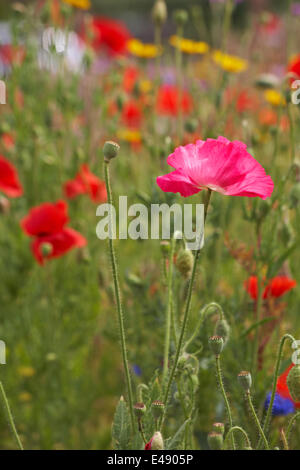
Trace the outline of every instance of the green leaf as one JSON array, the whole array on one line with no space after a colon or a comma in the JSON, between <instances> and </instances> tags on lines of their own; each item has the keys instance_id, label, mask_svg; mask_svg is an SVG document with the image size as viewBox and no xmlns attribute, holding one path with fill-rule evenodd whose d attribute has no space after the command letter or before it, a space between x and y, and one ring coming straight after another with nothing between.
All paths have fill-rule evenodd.
<instances>
[{"instance_id":1,"label":"green leaf","mask_svg":"<svg viewBox=\"0 0 300 470\"><path fill-rule=\"evenodd\" d=\"M277 318L273 317L267 317L251 325L247 330L242 333L241 338L243 338L247 336L250 332L256 329L260 326Z\"/></svg>"},{"instance_id":2,"label":"green leaf","mask_svg":"<svg viewBox=\"0 0 300 470\"><path fill-rule=\"evenodd\" d=\"M123 396L121 396L120 400L117 406L112 427L112 436L114 444L114 448L117 450L129 450L130 430L130 416L125 402Z\"/></svg>"},{"instance_id":3,"label":"green leaf","mask_svg":"<svg viewBox=\"0 0 300 470\"><path fill-rule=\"evenodd\" d=\"M174 436L166 441L165 440L165 444L166 450L179 450L182 446L184 440L186 427L192 421L189 417L182 425L178 430Z\"/></svg>"}]
</instances>

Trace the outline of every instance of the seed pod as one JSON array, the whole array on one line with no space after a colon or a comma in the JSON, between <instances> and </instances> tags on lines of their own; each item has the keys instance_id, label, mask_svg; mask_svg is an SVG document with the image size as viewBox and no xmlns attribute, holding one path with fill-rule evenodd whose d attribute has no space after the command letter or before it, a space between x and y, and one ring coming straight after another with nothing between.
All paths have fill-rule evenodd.
<instances>
[{"instance_id":1,"label":"seed pod","mask_svg":"<svg viewBox=\"0 0 300 470\"><path fill-rule=\"evenodd\" d=\"M226 318L218 320L215 330L215 335L223 337L224 345L225 346L230 336L230 327L226 319L224 319Z\"/></svg>"},{"instance_id":2,"label":"seed pod","mask_svg":"<svg viewBox=\"0 0 300 470\"><path fill-rule=\"evenodd\" d=\"M247 392L250 390L252 384L252 380L251 373L247 371L241 371L238 375L238 380L243 389Z\"/></svg>"},{"instance_id":3,"label":"seed pod","mask_svg":"<svg viewBox=\"0 0 300 470\"><path fill-rule=\"evenodd\" d=\"M120 149L120 146L116 143L112 141L106 141L103 147L103 153L105 162L107 162L108 164L109 161L117 156Z\"/></svg>"},{"instance_id":4,"label":"seed pod","mask_svg":"<svg viewBox=\"0 0 300 470\"><path fill-rule=\"evenodd\" d=\"M139 402L134 405L134 409L135 413L138 418L142 417L145 413L146 411L146 407L144 403Z\"/></svg>"},{"instance_id":5,"label":"seed pod","mask_svg":"<svg viewBox=\"0 0 300 470\"><path fill-rule=\"evenodd\" d=\"M295 365L290 371L287 377L287 384L290 394L292 398L295 402L299 402L300 400L300 365Z\"/></svg>"},{"instance_id":6,"label":"seed pod","mask_svg":"<svg viewBox=\"0 0 300 470\"><path fill-rule=\"evenodd\" d=\"M164 403L158 400L155 400L151 405L151 410L153 415L155 419L159 419L162 415L164 411L165 406Z\"/></svg>"},{"instance_id":7,"label":"seed pod","mask_svg":"<svg viewBox=\"0 0 300 470\"><path fill-rule=\"evenodd\" d=\"M194 257L191 251L187 249L185 249L180 251L177 257L176 262L176 267L181 274L184 278L184 279L188 279L191 277L192 269L193 269Z\"/></svg>"},{"instance_id":8,"label":"seed pod","mask_svg":"<svg viewBox=\"0 0 300 470\"><path fill-rule=\"evenodd\" d=\"M208 443L211 450L222 450L223 446L223 435L219 433L213 432L212 432L208 434Z\"/></svg>"},{"instance_id":9,"label":"seed pod","mask_svg":"<svg viewBox=\"0 0 300 470\"><path fill-rule=\"evenodd\" d=\"M214 423L212 427L213 431L214 432L218 434L220 434L224 435L225 428L224 423L222 423L216 422L218 423Z\"/></svg>"},{"instance_id":10,"label":"seed pod","mask_svg":"<svg viewBox=\"0 0 300 470\"><path fill-rule=\"evenodd\" d=\"M209 345L211 349L212 352L217 356L219 356L223 350L224 344L223 338L219 336L213 336L209 338Z\"/></svg>"}]
</instances>

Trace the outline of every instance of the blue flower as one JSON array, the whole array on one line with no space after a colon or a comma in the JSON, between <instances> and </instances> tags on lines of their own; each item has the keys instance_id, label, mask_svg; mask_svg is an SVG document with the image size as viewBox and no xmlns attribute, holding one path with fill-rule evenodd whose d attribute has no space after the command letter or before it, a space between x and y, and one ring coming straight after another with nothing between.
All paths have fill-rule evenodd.
<instances>
[{"instance_id":1,"label":"blue flower","mask_svg":"<svg viewBox=\"0 0 300 470\"><path fill-rule=\"evenodd\" d=\"M138 365L134 364L132 366L133 371L136 376L140 376L142 375L142 371L140 367Z\"/></svg>"},{"instance_id":2,"label":"blue flower","mask_svg":"<svg viewBox=\"0 0 300 470\"><path fill-rule=\"evenodd\" d=\"M276 392L272 410L272 415L275 416L286 415L294 412L295 408L294 403L288 398L284 398L282 397L277 393ZM269 392L266 399L264 406L266 410L268 409L270 402L271 396L271 392Z\"/></svg>"}]
</instances>

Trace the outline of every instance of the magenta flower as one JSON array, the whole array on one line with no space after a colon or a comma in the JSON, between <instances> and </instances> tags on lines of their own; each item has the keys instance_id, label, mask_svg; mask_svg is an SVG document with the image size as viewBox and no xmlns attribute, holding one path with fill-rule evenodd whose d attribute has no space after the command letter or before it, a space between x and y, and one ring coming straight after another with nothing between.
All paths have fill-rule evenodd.
<instances>
[{"instance_id":1,"label":"magenta flower","mask_svg":"<svg viewBox=\"0 0 300 470\"><path fill-rule=\"evenodd\" d=\"M254 197L258 196L264 199L271 196L273 190L274 184L270 176L266 174L264 168L247 152L247 148L244 143L237 141L230 142L225 137L220 137L216 140L211 138L204 141L199 140L194 144L190 144L176 148L173 154L168 157L167 162L176 170L168 174L157 178L157 184L163 191L176 193L179 192L182 196L187 197L197 193L204 189L210 189L221 193L225 195Z\"/></svg>"}]
</instances>

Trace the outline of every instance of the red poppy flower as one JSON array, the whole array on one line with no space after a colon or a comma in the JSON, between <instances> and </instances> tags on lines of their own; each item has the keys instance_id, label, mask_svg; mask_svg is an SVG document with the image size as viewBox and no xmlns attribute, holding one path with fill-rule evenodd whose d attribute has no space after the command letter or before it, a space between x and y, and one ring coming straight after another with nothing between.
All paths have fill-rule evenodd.
<instances>
[{"instance_id":1,"label":"red poppy flower","mask_svg":"<svg viewBox=\"0 0 300 470\"><path fill-rule=\"evenodd\" d=\"M130 34L124 23L107 18L103 17L95 17L91 19L90 30L85 33L85 37L92 32L93 37L92 42L92 47L97 50L104 48L106 48L107 52L113 55L123 54L127 52L127 42L130 38Z\"/></svg>"},{"instance_id":2,"label":"red poppy flower","mask_svg":"<svg viewBox=\"0 0 300 470\"><path fill-rule=\"evenodd\" d=\"M12 198L21 196L23 193L23 189L18 177L17 171L13 165L7 160L2 156L0 154L0 191L4 192L7 196Z\"/></svg>"},{"instance_id":3,"label":"red poppy flower","mask_svg":"<svg viewBox=\"0 0 300 470\"><path fill-rule=\"evenodd\" d=\"M276 391L280 396L284 398L289 398L292 402L293 400L291 396L287 385L287 377L289 373L289 372L294 366L294 364L291 364L279 377L277 382ZM300 408L300 402L294 402L296 408Z\"/></svg>"},{"instance_id":4,"label":"red poppy flower","mask_svg":"<svg viewBox=\"0 0 300 470\"><path fill-rule=\"evenodd\" d=\"M139 71L135 66L130 66L125 69L123 77L123 87L124 91L131 94L137 81L139 75Z\"/></svg>"},{"instance_id":5,"label":"red poppy flower","mask_svg":"<svg viewBox=\"0 0 300 470\"><path fill-rule=\"evenodd\" d=\"M292 74L293 76L294 77L290 79L292 83L295 79L300 78L300 54L298 54L291 60L288 66L288 72Z\"/></svg>"},{"instance_id":6,"label":"red poppy flower","mask_svg":"<svg viewBox=\"0 0 300 470\"><path fill-rule=\"evenodd\" d=\"M192 111L193 105L192 97L188 92L184 90L180 93L180 90L176 86L170 85L164 85L159 88L157 99L157 112L163 115L167 115L176 116L180 110L185 114L187 114ZM181 94L181 100L179 99Z\"/></svg>"},{"instance_id":7,"label":"red poppy flower","mask_svg":"<svg viewBox=\"0 0 300 470\"><path fill-rule=\"evenodd\" d=\"M296 281L289 278L285 276L277 276L270 280L264 290L263 295L264 299L271 297L276 298L280 297L290 290L296 286ZM256 276L251 276L245 283L245 287L250 296L255 300L257 299L258 295L258 281Z\"/></svg>"},{"instance_id":8,"label":"red poppy flower","mask_svg":"<svg viewBox=\"0 0 300 470\"><path fill-rule=\"evenodd\" d=\"M86 239L79 233L72 229L64 227L68 223L67 205L63 200L56 203L45 203L31 209L29 213L21 222L21 226L25 234L34 238L31 248L34 256L40 264L44 264L45 260L62 256L70 250L76 247L81 247L86 245ZM50 245L50 250L47 255L43 253L42 248L44 244Z\"/></svg>"},{"instance_id":9,"label":"red poppy flower","mask_svg":"<svg viewBox=\"0 0 300 470\"><path fill-rule=\"evenodd\" d=\"M23 62L26 54L25 49L23 46L13 46L9 44L3 44L5 45L0 45L0 60L6 65L10 65L12 64L17 65L21 65Z\"/></svg>"},{"instance_id":10,"label":"red poppy flower","mask_svg":"<svg viewBox=\"0 0 300 470\"><path fill-rule=\"evenodd\" d=\"M105 183L90 171L88 165L82 164L80 170L75 177L76 178L65 183L64 188L64 192L67 198L71 199L81 194L88 194L94 202L104 202L107 200L107 196Z\"/></svg>"},{"instance_id":11,"label":"red poppy flower","mask_svg":"<svg viewBox=\"0 0 300 470\"><path fill-rule=\"evenodd\" d=\"M122 116L121 118L124 125L130 128L135 128L135 129L140 127L142 119L142 113L140 108L136 101L132 100L131 100L124 105L122 111Z\"/></svg>"},{"instance_id":12,"label":"red poppy flower","mask_svg":"<svg viewBox=\"0 0 300 470\"><path fill-rule=\"evenodd\" d=\"M15 145L15 140L13 135L9 133L3 133L1 139L3 144L6 149L9 150L13 149Z\"/></svg>"}]
</instances>

